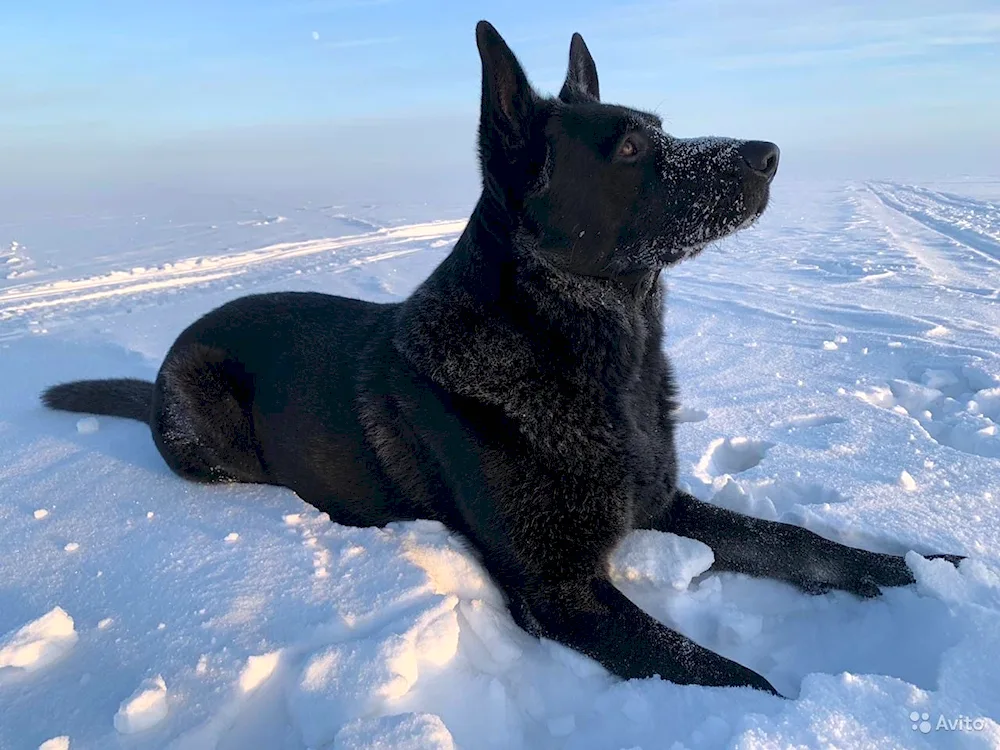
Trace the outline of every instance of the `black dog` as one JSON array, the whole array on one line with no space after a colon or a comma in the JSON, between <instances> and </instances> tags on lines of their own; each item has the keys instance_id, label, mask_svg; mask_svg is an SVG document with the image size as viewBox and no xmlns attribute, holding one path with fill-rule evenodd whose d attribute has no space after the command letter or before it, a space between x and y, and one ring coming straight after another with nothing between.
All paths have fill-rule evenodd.
<instances>
[{"instance_id":1,"label":"black dog","mask_svg":"<svg viewBox=\"0 0 1000 750\"><path fill-rule=\"evenodd\" d=\"M216 309L186 329L170 349L154 383L129 379L74 382L53 387L42 398L52 408L127 417L147 422L164 461L182 477L202 482L257 482L286 486L339 523L366 526L417 518L437 519L472 542L523 628L580 650L623 678L659 676L680 683L774 689L761 675L699 646L647 615L610 584L607 556L630 530L648 527L699 539L714 548L716 569L777 578L814 592L836 587L867 597L914 580L902 558L841 546L798 527L749 518L702 502L676 489L672 376L662 348L663 302L659 271L756 220L766 207L780 152L772 143L720 139L680 140L666 135L656 115L600 103L596 68L582 37L573 35L567 80L556 100L534 92L514 55L490 23L480 22L476 31L483 75L479 142L484 192L454 250L406 302L376 304L320 294L280 293L243 297Z\"/></svg>"}]
</instances>

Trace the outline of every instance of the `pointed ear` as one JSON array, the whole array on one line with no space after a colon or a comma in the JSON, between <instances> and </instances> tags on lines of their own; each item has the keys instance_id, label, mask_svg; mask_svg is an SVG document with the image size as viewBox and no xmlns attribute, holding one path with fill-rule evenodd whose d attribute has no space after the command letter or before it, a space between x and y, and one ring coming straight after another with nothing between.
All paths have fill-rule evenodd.
<instances>
[{"instance_id":1,"label":"pointed ear","mask_svg":"<svg viewBox=\"0 0 1000 750\"><path fill-rule=\"evenodd\" d=\"M560 99L566 102L576 101L582 98L596 101L600 100L598 75L596 65L582 36L578 33L574 33L571 42L567 77L559 95Z\"/></svg>"},{"instance_id":2,"label":"pointed ear","mask_svg":"<svg viewBox=\"0 0 1000 750\"><path fill-rule=\"evenodd\" d=\"M494 27L486 21L480 21L476 28L477 44L482 63L482 97L480 131L482 139L488 132L498 131L507 143L522 139L531 117L536 96L519 62Z\"/></svg>"}]
</instances>

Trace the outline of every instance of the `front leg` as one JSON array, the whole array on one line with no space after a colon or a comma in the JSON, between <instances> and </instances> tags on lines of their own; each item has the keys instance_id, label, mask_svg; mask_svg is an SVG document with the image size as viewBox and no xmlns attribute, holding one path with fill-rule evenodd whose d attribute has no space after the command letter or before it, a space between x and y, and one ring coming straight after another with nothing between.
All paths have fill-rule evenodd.
<instances>
[{"instance_id":1,"label":"front leg","mask_svg":"<svg viewBox=\"0 0 1000 750\"><path fill-rule=\"evenodd\" d=\"M714 569L788 581L811 593L821 593L833 588L845 590L863 597L879 596L880 587L908 585L915 581L903 557L866 551L836 543L798 526L759 519L733 512L699 500L687 493L677 491L669 511L653 524L654 528L699 540L711 547L715 556ZM936 555L957 564L961 557L950 555Z\"/></svg>"},{"instance_id":2,"label":"front leg","mask_svg":"<svg viewBox=\"0 0 1000 750\"><path fill-rule=\"evenodd\" d=\"M530 586L530 599L522 587L506 592L512 600L512 612L521 625L535 634L552 639L590 656L611 672L625 679L659 676L674 683L732 687L747 686L779 695L766 679L748 668L708 650L650 617L620 592L606 577Z\"/></svg>"}]
</instances>

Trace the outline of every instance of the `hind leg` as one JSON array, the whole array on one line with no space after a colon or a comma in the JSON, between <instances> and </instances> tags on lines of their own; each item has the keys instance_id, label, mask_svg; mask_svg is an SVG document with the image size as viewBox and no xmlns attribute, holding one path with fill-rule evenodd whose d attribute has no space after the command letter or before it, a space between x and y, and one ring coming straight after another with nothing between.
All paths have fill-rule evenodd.
<instances>
[{"instance_id":1,"label":"hind leg","mask_svg":"<svg viewBox=\"0 0 1000 750\"><path fill-rule=\"evenodd\" d=\"M160 370L154 389L151 426L154 442L170 468L184 478L202 482L267 482L266 474L261 458L259 445L254 434L251 407L253 396L253 381L238 362L228 358L223 350L195 344L170 353Z\"/></svg>"}]
</instances>

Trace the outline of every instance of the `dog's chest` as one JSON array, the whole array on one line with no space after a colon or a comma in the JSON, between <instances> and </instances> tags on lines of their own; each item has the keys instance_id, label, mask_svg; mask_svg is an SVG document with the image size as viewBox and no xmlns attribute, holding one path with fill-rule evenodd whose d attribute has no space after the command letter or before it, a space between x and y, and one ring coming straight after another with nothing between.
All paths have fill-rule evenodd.
<instances>
[{"instance_id":1,"label":"dog's chest","mask_svg":"<svg viewBox=\"0 0 1000 750\"><path fill-rule=\"evenodd\" d=\"M673 462L668 416L663 414L664 408L669 408L669 400L662 395L658 376L654 373L640 373L623 387L611 390L598 379L591 379L586 386L570 386L558 393L560 397L538 402L538 408L519 424L528 441L530 449L553 466L579 476L592 476L597 483L613 482L642 495L651 484L657 484L663 475L663 468Z\"/></svg>"}]
</instances>

